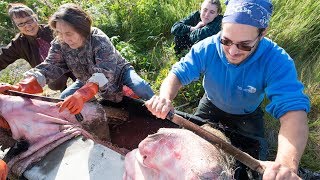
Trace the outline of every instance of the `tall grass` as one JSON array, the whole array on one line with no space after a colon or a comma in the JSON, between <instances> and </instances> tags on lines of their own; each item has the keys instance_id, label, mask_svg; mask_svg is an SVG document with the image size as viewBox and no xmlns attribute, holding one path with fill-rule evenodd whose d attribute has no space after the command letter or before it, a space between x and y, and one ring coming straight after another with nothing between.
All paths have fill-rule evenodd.
<instances>
[{"instance_id":1,"label":"tall grass","mask_svg":"<svg viewBox=\"0 0 320 180\"><path fill-rule=\"evenodd\" d=\"M308 86L319 81L319 71L318 71L320 60L320 1L316 0L294 1L284 1L278 0L274 1L275 7L275 12L272 18L270 26L270 36L283 47L284 47L295 60L298 69L300 73L300 77Z\"/></svg>"},{"instance_id":2,"label":"tall grass","mask_svg":"<svg viewBox=\"0 0 320 180\"><path fill-rule=\"evenodd\" d=\"M319 126L320 128L319 109L320 102L319 95L320 72L319 74L320 65L320 1L316 0L308 0L302 1L294 0L290 1L274 0L275 13L273 14L269 32L269 36L287 51L292 56L295 61L296 66L298 70L298 74L301 80L305 84L306 92L310 97L312 104L312 110L309 116L309 121L310 131L308 145L302 159L302 165L318 171L320 170L320 154L319 143L320 137Z\"/></svg>"},{"instance_id":3,"label":"tall grass","mask_svg":"<svg viewBox=\"0 0 320 180\"><path fill-rule=\"evenodd\" d=\"M157 44L162 37L166 37L166 38L170 36L170 29L173 23L179 18L185 15L185 12L189 12L190 8L194 7L196 1L180 0L182 1L174 0L170 1L164 0L157 1L153 0L134 0L130 1L122 0L118 0L116 1L111 1L110 5L105 7L108 14L104 21L99 24L100 27L110 34L110 36L115 35L120 35L122 40L128 41L133 43L142 51L149 49Z\"/></svg>"},{"instance_id":4,"label":"tall grass","mask_svg":"<svg viewBox=\"0 0 320 180\"><path fill-rule=\"evenodd\" d=\"M149 81L155 91L158 91L162 81L166 76L169 71L172 64L180 59L174 55L173 46L173 37L170 33L170 29L174 22L186 16L192 12L199 9L202 0L91 0L29 0L25 2L38 13L42 22L46 22L50 15L63 3L70 2L74 2L79 4L92 15L94 21L94 25L100 28L109 36L116 47L134 66L138 71L142 77ZM320 66L320 1L316 0L273 0L274 10L267 36L276 42L281 46L292 56L295 61L299 77L306 87L306 92L310 97L312 104L312 111L309 115L310 123L310 132L308 145L305 154L302 159L302 166L310 168L316 171L320 171L320 152L319 148L320 132L319 113L320 105L319 88L320 74L318 70ZM200 81L183 88L174 102L175 106L179 106L201 98L203 91ZM0 26L0 43L8 43L13 36L12 25L7 16L5 7L11 0L0 1L0 15L1 19ZM271 116L266 115L267 123L267 137L269 137L271 159L275 156L277 141L277 134L279 122L274 120ZM14 83L10 77L10 70L0 72L0 80ZM196 104L184 109L192 113Z\"/></svg>"}]
</instances>

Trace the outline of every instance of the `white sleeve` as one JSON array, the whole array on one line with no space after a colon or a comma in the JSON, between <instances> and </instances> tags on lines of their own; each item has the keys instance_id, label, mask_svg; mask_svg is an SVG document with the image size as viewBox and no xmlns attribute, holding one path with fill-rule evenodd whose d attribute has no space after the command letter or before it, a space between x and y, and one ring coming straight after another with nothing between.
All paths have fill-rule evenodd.
<instances>
[{"instance_id":1,"label":"white sleeve","mask_svg":"<svg viewBox=\"0 0 320 180\"><path fill-rule=\"evenodd\" d=\"M27 77L31 76L35 77L40 86L43 87L46 85L46 80L45 76L41 73L37 71L33 71L32 69L28 71L23 74L26 79Z\"/></svg>"},{"instance_id":2,"label":"white sleeve","mask_svg":"<svg viewBox=\"0 0 320 180\"><path fill-rule=\"evenodd\" d=\"M88 80L88 82L92 82L97 84L99 87L100 88L104 87L109 81L108 80L104 74L102 73L94 73Z\"/></svg>"}]
</instances>

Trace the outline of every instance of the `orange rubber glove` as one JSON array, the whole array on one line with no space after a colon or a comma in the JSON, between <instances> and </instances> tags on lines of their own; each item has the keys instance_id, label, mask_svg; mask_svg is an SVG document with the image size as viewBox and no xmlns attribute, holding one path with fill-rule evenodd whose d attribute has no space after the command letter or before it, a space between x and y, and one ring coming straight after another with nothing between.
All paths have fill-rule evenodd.
<instances>
[{"instance_id":1,"label":"orange rubber glove","mask_svg":"<svg viewBox=\"0 0 320 180\"><path fill-rule=\"evenodd\" d=\"M123 95L129 97L136 99L139 99L139 96L138 96L134 93L132 89L124 85L123 88Z\"/></svg>"},{"instance_id":2,"label":"orange rubber glove","mask_svg":"<svg viewBox=\"0 0 320 180\"><path fill-rule=\"evenodd\" d=\"M2 128L6 130L9 130L10 132L10 127L6 120L0 115L0 128Z\"/></svg>"},{"instance_id":3,"label":"orange rubber glove","mask_svg":"<svg viewBox=\"0 0 320 180\"><path fill-rule=\"evenodd\" d=\"M15 85L7 85L9 84L0 85L0 93L2 93L6 91L7 90L13 90L27 93L34 94L43 92L43 90L42 88L37 81L35 77L31 76L30 76L25 79L24 79L17 84Z\"/></svg>"},{"instance_id":4,"label":"orange rubber glove","mask_svg":"<svg viewBox=\"0 0 320 180\"><path fill-rule=\"evenodd\" d=\"M88 101L96 95L99 89L98 85L92 82L89 82L79 89L72 95L69 96L62 102L57 103L57 106L60 106L59 112L62 112L66 107L70 112L72 114L79 114L81 111L84 105L84 103Z\"/></svg>"},{"instance_id":5,"label":"orange rubber glove","mask_svg":"<svg viewBox=\"0 0 320 180\"><path fill-rule=\"evenodd\" d=\"M12 85L8 84L2 84L1 82L0 87L0 93L2 94L7 90L11 90L12 89Z\"/></svg>"},{"instance_id":6,"label":"orange rubber glove","mask_svg":"<svg viewBox=\"0 0 320 180\"><path fill-rule=\"evenodd\" d=\"M3 160L0 159L0 180L6 180L8 172L8 168L6 164Z\"/></svg>"}]
</instances>

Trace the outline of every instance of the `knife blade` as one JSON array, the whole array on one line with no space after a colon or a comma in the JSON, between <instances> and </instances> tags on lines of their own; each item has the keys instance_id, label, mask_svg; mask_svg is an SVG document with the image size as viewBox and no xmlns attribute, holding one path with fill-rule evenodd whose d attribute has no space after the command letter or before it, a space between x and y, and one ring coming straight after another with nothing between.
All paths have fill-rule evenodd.
<instances>
[{"instance_id":1,"label":"knife blade","mask_svg":"<svg viewBox=\"0 0 320 180\"><path fill-rule=\"evenodd\" d=\"M15 96L19 96L27 98L39 100L48 102L52 102L57 103L65 100L59 98L55 98L43 96L31 94L20 92L19 91L7 90L5 93L9 95ZM77 114L76 113L75 117L78 122L82 122L83 121L83 117L81 113Z\"/></svg>"},{"instance_id":2,"label":"knife blade","mask_svg":"<svg viewBox=\"0 0 320 180\"><path fill-rule=\"evenodd\" d=\"M49 97L37 95L25 93L17 91L9 90L8 91L7 89L6 94L14 96L19 96L32 99L40 100L48 102L52 102L57 103L65 100L62 99Z\"/></svg>"}]
</instances>

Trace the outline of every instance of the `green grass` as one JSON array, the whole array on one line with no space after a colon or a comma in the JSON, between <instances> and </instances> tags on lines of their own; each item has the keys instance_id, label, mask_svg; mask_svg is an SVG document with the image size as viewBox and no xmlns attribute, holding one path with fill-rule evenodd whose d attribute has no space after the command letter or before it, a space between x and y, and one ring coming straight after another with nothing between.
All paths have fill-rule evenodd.
<instances>
[{"instance_id":1,"label":"green grass","mask_svg":"<svg viewBox=\"0 0 320 180\"><path fill-rule=\"evenodd\" d=\"M174 55L173 46L173 37L170 33L170 29L173 23L179 19L186 16L200 7L201 0L133 0L129 1L125 0L81 0L72 2L77 2L92 15L94 21L94 25L102 29L112 40L116 47L134 66L141 76L150 82L154 90L158 91L162 81L166 76L169 71L172 64L180 59ZM305 152L302 158L301 165L316 171L320 171L320 125L319 121L320 117L320 105L319 90L320 75L319 71L320 67L320 1L316 0L292 0L288 1L278 0L273 0L274 10L267 36L276 42L288 52L292 56L295 61L299 77L306 87L305 91L310 97L312 104L312 109L308 116L309 120L310 131L308 144ZM67 0L27 0L27 4L33 8L39 15L41 19L44 23L60 4L73 1ZM185 105L190 102L200 99L203 93L201 86L201 80L183 88L174 102L175 106ZM5 7L10 0L0 1L0 44L8 43L14 33L12 25L5 13L6 11ZM275 156L277 143L277 134L279 127L279 122L268 115L265 115L267 129L266 134L270 147L270 160ZM15 66L11 69L0 72L0 81L12 83L19 81L19 77L14 71L20 66ZM183 110L192 113L197 103L195 103L183 108Z\"/></svg>"}]
</instances>

